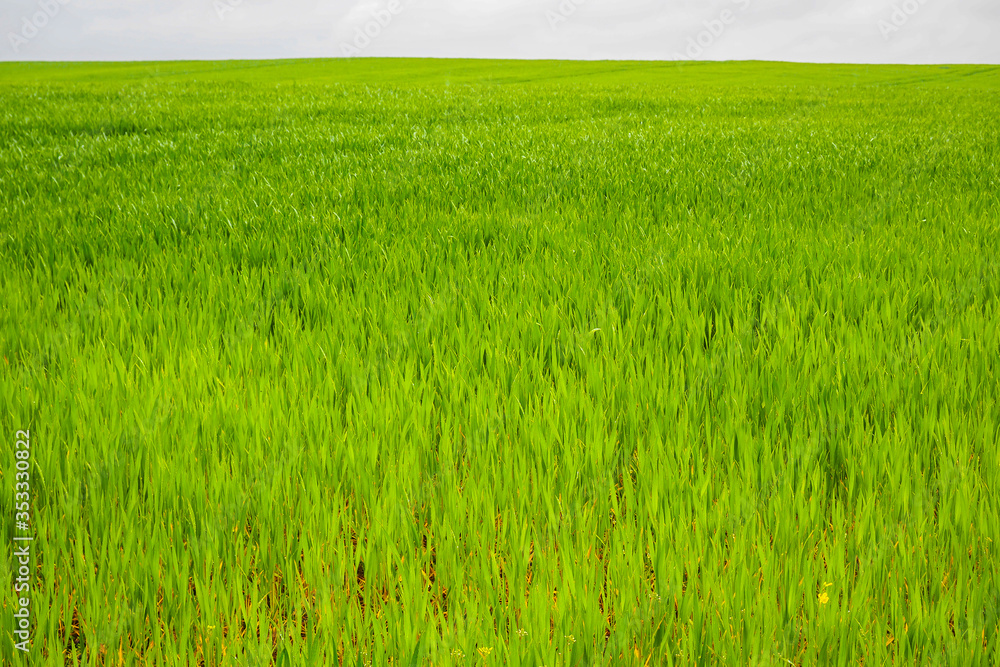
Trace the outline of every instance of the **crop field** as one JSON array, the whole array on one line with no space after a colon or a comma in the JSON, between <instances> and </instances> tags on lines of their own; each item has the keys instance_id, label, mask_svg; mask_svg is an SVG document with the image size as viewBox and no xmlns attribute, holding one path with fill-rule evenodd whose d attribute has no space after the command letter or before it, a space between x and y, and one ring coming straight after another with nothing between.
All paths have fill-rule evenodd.
<instances>
[{"instance_id":1,"label":"crop field","mask_svg":"<svg viewBox=\"0 0 1000 667\"><path fill-rule=\"evenodd\" d=\"M548 62L356 59L326 61L0 64L0 421L3 435L0 654L2 665L288 666L1000 665L1000 67L880 67L736 63ZM22 652L14 610L30 598L30 642ZM16 521L21 478L30 479L30 521ZM31 536L29 575L19 568L17 536Z\"/></svg>"}]
</instances>

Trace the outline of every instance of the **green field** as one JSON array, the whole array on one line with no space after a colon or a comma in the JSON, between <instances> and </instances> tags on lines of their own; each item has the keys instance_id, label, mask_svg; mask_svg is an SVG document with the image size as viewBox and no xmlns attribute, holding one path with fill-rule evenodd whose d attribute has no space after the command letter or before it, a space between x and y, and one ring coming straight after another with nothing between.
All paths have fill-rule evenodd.
<instances>
[{"instance_id":1,"label":"green field","mask_svg":"<svg viewBox=\"0 0 1000 667\"><path fill-rule=\"evenodd\" d=\"M3 541L15 546L15 432L30 429L31 648L16 650L14 548L0 548L0 654L2 665L643 665L1000 665L1000 68L695 63L334 60L230 63L0 64L0 404Z\"/></svg>"}]
</instances>

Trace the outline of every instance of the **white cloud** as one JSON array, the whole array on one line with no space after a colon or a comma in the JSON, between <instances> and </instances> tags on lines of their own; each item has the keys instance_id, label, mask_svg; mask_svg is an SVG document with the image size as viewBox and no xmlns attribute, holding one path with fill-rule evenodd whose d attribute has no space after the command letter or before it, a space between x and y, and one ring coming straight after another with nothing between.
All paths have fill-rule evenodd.
<instances>
[{"instance_id":1,"label":"white cloud","mask_svg":"<svg viewBox=\"0 0 1000 667\"><path fill-rule=\"evenodd\" d=\"M596 59L667 59L690 49L691 40L702 43L699 59L759 59L827 62L920 63L1000 63L1000 3L988 0L396 0L404 6L365 48L362 55ZM340 57L342 44L387 8L389 0L156 0L140 3L117 0L6 0L0 10L0 30L7 37L0 46L0 60L113 60L318 57ZM24 37L25 23L47 8L58 7L30 37ZM729 17L722 31L716 30L722 17ZM898 24L904 8L906 21ZM553 27L552 14L560 18Z\"/></svg>"}]
</instances>

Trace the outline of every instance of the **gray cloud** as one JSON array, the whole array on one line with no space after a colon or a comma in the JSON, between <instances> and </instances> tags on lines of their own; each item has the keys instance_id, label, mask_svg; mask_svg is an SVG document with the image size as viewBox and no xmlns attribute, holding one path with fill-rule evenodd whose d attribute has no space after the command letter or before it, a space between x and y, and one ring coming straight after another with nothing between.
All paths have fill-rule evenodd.
<instances>
[{"instance_id":1,"label":"gray cloud","mask_svg":"<svg viewBox=\"0 0 1000 667\"><path fill-rule=\"evenodd\" d=\"M0 10L0 60L54 60L253 59L297 57L388 56L602 59L749 59L860 63L971 63L1000 64L1000 4L992 0L622 0L226 0L152 0L137 3L120 0L7 0Z\"/></svg>"}]
</instances>

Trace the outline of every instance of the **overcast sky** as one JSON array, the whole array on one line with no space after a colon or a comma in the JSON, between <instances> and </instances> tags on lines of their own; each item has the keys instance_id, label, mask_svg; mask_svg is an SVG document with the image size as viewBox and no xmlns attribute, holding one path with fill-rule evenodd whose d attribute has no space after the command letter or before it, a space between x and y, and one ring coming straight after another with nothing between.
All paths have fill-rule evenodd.
<instances>
[{"instance_id":1,"label":"overcast sky","mask_svg":"<svg viewBox=\"0 0 1000 667\"><path fill-rule=\"evenodd\" d=\"M722 60L751 59L816 62L875 63L969 63L1000 64L1000 0L191 0L0 0L1 60L98 60L263 59L296 57L391 56L592 59L689 59Z\"/></svg>"}]
</instances>

